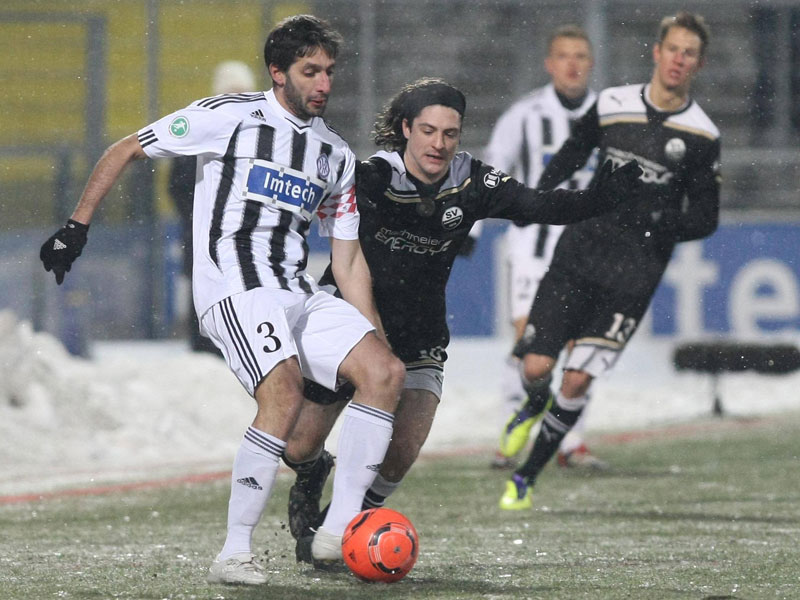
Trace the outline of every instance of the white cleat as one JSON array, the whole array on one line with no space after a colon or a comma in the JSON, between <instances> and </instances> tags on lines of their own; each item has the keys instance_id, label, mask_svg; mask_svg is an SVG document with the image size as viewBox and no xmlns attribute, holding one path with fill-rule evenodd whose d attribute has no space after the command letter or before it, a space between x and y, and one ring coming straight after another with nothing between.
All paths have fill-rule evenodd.
<instances>
[{"instance_id":1,"label":"white cleat","mask_svg":"<svg viewBox=\"0 0 800 600\"><path fill-rule=\"evenodd\" d=\"M324 527L320 527L314 536L311 546L311 551L314 567L320 569L327 569L336 568L344 565L342 551L342 536L335 535L327 531Z\"/></svg>"},{"instance_id":2,"label":"white cleat","mask_svg":"<svg viewBox=\"0 0 800 600\"><path fill-rule=\"evenodd\" d=\"M267 577L262 566L255 562L253 553L237 553L224 560L215 560L209 569L207 576L207 582L213 584L218 583L236 585L260 585L266 583Z\"/></svg>"}]
</instances>

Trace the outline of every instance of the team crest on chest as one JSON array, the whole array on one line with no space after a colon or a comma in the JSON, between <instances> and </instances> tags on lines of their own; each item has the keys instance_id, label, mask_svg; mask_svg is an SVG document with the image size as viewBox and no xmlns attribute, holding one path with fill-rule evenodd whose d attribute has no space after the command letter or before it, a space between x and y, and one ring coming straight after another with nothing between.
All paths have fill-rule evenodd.
<instances>
[{"instance_id":1,"label":"team crest on chest","mask_svg":"<svg viewBox=\"0 0 800 600\"><path fill-rule=\"evenodd\" d=\"M686 143L680 138L671 138L666 144L664 149L667 159L673 162L680 162L684 157L686 153Z\"/></svg>"},{"instance_id":2,"label":"team crest on chest","mask_svg":"<svg viewBox=\"0 0 800 600\"><path fill-rule=\"evenodd\" d=\"M328 158L326 154L321 154L316 161L318 176L321 179L326 180L330 174L330 166Z\"/></svg>"},{"instance_id":3,"label":"team crest on chest","mask_svg":"<svg viewBox=\"0 0 800 600\"><path fill-rule=\"evenodd\" d=\"M450 230L455 228L462 223L464 217L462 209L457 206L453 206L446 209L443 214L442 219L442 224L445 229Z\"/></svg>"}]
</instances>

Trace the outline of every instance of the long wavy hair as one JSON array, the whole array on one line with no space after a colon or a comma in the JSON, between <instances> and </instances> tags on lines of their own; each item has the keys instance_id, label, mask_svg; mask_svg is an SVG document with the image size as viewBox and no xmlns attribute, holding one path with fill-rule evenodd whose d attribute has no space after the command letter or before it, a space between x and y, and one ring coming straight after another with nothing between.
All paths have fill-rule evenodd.
<instances>
[{"instance_id":1,"label":"long wavy hair","mask_svg":"<svg viewBox=\"0 0 800 600\"><path fill-rule=\"evenodd\" d=\"M409 127L424 108L431 105L442 105L450 107L457 111L463 120L466 107L466 100L464 94L453 86L438 78L423 78L406 85L388 102L377 116L372 134L372 138L376 144L389 151L404 151L407 141L403 133L403 121L407 119Z\"/></svg>"}]
</instances>

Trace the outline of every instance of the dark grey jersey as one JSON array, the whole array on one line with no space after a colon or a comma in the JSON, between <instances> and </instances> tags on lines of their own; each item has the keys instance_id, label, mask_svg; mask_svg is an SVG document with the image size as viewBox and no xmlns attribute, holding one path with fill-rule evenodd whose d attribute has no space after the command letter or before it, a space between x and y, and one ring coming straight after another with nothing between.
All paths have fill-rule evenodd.
<instances>
[{"instance_id":1,"label":"dark grey jersey","mask_svg":"<svg viewBox=\"0 0 800 600\"><path fill-rule=\"evenodd\" d=\"M600 162L611 160L618 166L636 159L643 170L643 186L638 200L620 205L615 211L566 227L556 249L552 267L570 272L610 288L649 297L655 290L677 242L702 238L714 232L718 221L720 186L719 164L720 148L719 132L697 103L691 100L683 109L672 113L658 111L646 102L646 85L629 85L604 90L542 175L539 186L545 189L557 185L583 164L596 146L600 151Z\"/></svg>"}]
</instances>

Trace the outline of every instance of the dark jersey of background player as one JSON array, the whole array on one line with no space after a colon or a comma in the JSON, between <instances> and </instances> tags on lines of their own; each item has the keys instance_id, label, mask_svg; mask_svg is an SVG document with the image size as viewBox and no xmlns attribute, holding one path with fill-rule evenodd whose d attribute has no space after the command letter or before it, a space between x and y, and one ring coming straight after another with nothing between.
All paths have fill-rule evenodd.
<instances>
[{"instance_id":1,"label":"dark jersey of background player","mask_svg":"<svg viewBox=\"0 0 800 600\"><path fill-rule=\"evenodd\" d=\"M614 211L567 227L559 242L551 268L572 272L595 282L650 297L658 284L676 243L705 237L715 230L718 221L720 187L718 174L720 143L717 129L696 102L691 98L684 107L674 112L660 111L651 105L645 92L648 86L641 84L605 89L597 102L578 123L573 134L551 161L540 179L539 187L545 189L556 186L584 164L595 147L599 148L601 161L610 160L619 165L635 157L644 171L639 201L626 203Z\"/></svg>"}]
</instances>

